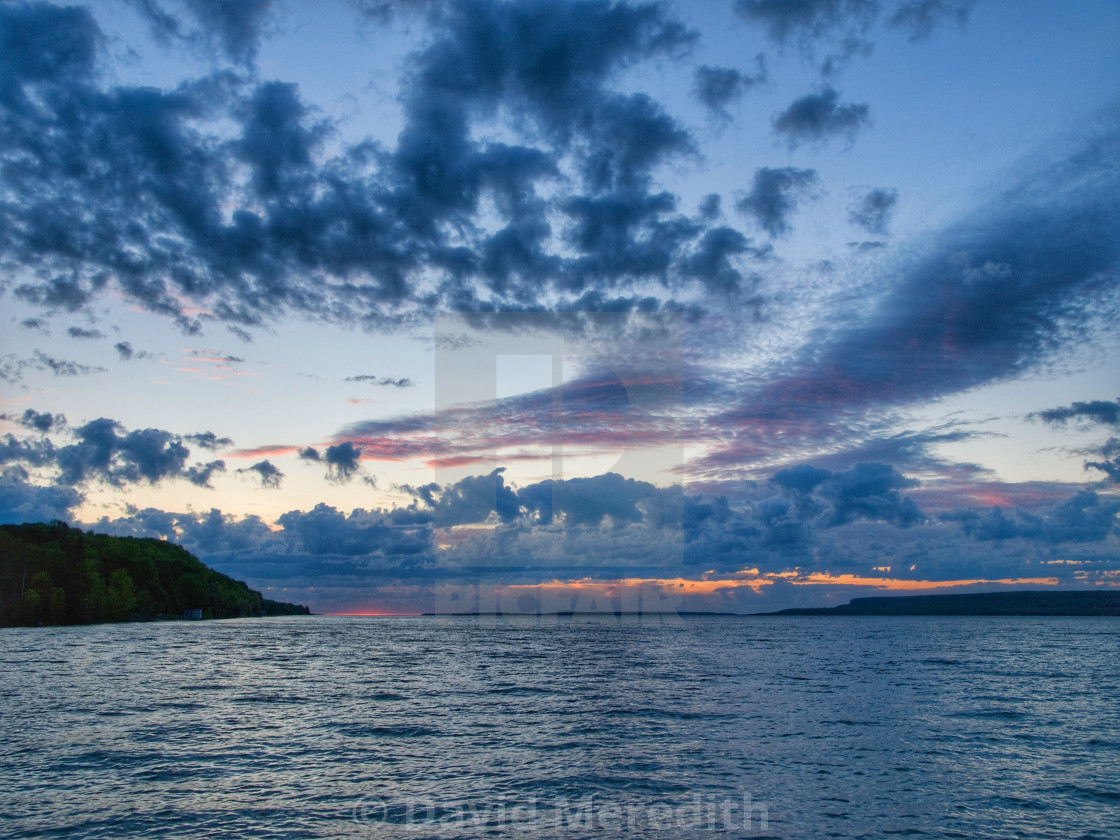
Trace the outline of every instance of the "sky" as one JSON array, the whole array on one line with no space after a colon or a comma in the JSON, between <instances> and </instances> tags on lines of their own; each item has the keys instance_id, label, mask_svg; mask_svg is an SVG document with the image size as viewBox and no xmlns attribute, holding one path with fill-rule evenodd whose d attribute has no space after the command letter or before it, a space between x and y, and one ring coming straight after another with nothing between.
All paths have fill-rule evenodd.
<instances>
[{"instance_id":1,"label":"sky","mask_svg":"<svg viewBox=\"0 0 1120 840\"><path fill-rule=\"evenodd\" d=\"M873 595L1120 586L1120 3L1099 0L697 0L687 3L591 0L245 0L107 0L89 5L3 3L0 15L0 522L62 520L85 530L179 541L209 565L273 596L329 613L596 610L759 612Z\"/></svg>"}]
</instances>

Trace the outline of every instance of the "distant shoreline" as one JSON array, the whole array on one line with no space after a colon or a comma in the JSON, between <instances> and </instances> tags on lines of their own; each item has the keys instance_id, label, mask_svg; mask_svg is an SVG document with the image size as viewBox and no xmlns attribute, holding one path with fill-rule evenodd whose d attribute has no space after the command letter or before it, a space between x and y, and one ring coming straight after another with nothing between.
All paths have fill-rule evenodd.
<instances>
[{"instance_id":1,"label":"distant shoreline","mask_svg":"<svg viewBox=\"0 0 1120 840\"><path fill-rule=\"evenodd\" d=\"M882 596L855 598L845 605L823 608L793 608L767 613L752 613L751 616L875 616L1068 616L1120 616L1120 590L1110 592L1077 590L1049 591L1027 590L1025 591L901 596Z\"/></svg>"},{"instance_id":2,"label":"distant shoreline","mask_svg":"<svg viewBox=\"0 0 1120 840\"><path fill-rule=\"evenodd\" d=\"M1046 591L1042 590L1025 591L901 596L875 596L855 598L846 604L833 607L791 608L772 612L742 613L707 611L677 611L679 617L730 617L734 618L808 616L1041 616L1065 617L1096 616L1112 617L1120 615L1120 590L1113 592L1077 590ZM546 613L550 618L597 617L604 618L643 617L641 611L579 611L567 610ZM457 613L420 613L419 617L454 617L465 618L501 615L505 618L541 618L541 613L513 613L508 615L472 611Z\"/></svg>"}]
</instances>

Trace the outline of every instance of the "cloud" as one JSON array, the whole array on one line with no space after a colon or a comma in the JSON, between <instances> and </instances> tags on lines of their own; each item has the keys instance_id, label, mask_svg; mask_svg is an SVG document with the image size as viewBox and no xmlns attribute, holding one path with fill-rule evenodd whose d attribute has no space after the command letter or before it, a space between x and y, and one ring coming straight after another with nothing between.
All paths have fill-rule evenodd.
<instances>
[{"instance_id":1,"label":"cloud","mask_svg":"<svg viewBox=\"0 0 1120 840\"><path fill-rule=\"evenodd\" d=\"M233 3L214 0L127 0L147 21L154 35L164 41L178 41L194 47L206 47L219 50L228 60L249 65L255 58L265 26L273 10L273 0L243 0Z\"/></svg>"},{"instance_id":2,"label":"cloud","mask_svg":"<svg viewBox=\"0 0 1120 840\"><path fill-rule=\"evenodd\" d=\"M375 386L387 386L401 388L412 387L414 384L410 378L404 377L397 378L385 376L380 377L373 375L359 375L347 377L344 381L353 382L366 383Z\"/></svg>"},{"instance_id":3,"label":"cloud","mask_svg":"<svg viewBox=\"0 0 1120 840\"><path fill-rule=\"evenodd\" d=\"M70 327L67 331L72 338L83 339L99 339L104 338L104 334L100 330L94 329L88 329L77 327Z\"/></svg>"},{"instance_id":4,"label":"cloud","mask_svg":"<svg viewBox=\"0 0 1120 840\"><path fill-rule=\"evenodd\" d=\"M284 528L285 536L292 535L298 543L293 548L315 555L368 556L394 556L410 558L430 550L430 531L425 527L399 527L390 515L380 512L356 509L347 516L330 506L320 503L310 512L291 511L280 516L277 521Z\"/></svg>"},{"instance_id":5,"label":"cloud","mask_svg":"<svg viewBox=\"0 0 1120 840\"><path fill-rule=\"evenodd\" d=\"M1081 543L1102 541L1117 532L1116 517L1120 510L1120 501L1101 497L1093 491L1081 491L1038 514L1018 509L1006 513L997 505L984 514L973 511L949 511L942 515L943 520L960 523L962 531L974 540L984 542L1022 539L1051 543Z\"/></svg>"},{"instance_id":6,"label":"cloud","mask_svg":"<svg viewBox=\"0 0 1120 840\"><path fill-rule=\"evenodd\" d=\"M892 26L909 29L911 41L925 40L941 22L950 18L955 18L958 24L962 26L966 23L976 0L913 0L902 4L887 22Z\"/></svg>"},{"instance_id":7,"label":"cloud","mask_svg":"<svg viewBox=\"0 0 1120 840\"><path fill-rule=\"evenodd\" d=\"M806 95L796 100L785 110L774 117L771 123L776 134L784 135L791 149L805 142L812 141L820 142L841 134L852 140L856 132L870 121L870 108L865 104L839 104L839 94L835 89L826 86L819 92Z\"/></svg>"},{"instance_id":8,"label":"cloud","mask_svg":"<svg viewBox=\"0 0 1120 840\"><path fill-rule=\"evenodd\" d=\"M266 459L253 464L246 468L238 469L237 472L243 474L252 472L256 474L260 481L262 488L279 489L281 481L284 475L276 466Z\"/></svg>"},{"instance_id":9,"label":"cloud","mask_svg":"<svg viewBox=\"0 0 1120 840\"><path fill-rule=\"evenodd\" d=\"M891 189L876 188L870 190L857 199L849 208L848 220L852 224L862 228L869 233L884 236L888 235L888 230L891 214L898 201L898 191Z\"/></svg>"},{"instance_id":10,"label":"cloud","mask_svg":"<svg viewBox=\"0 0 1120 840\"><path fill-rule=\"evenodd\" d=\"M737 202L736 209L751 218L772 237L784 236L791 231L790 218L801 200L817 185L819 180L815 170L809 169L763 167L755 170L751 190Z\"/></svg>"},{"instance_id":11,"label":"cloud","mask_svg":"<svg viewBox=\"0 0 1120 840\"><path fill-rule=\"evenodd\" d=\"M768 81L768 73L763 55L756 56L756 71L753 75L733 68L717 67L702 64L694 73L694 92L698 100L713 112L725 118L730 118L725 108L754 87L764 84Z\"/></svg>"},{"instance_id":12,"label":"cloud","mask_svg":"<svg viewBox=\"0 0 1120 840\"><path fill-rule=\"evenodd\" d=\"M20 424L27 428L33 429L42 434L50 432L52 428L57 429L66 426L66 420L64 415L47 412L41 413L29 408L24 411L19 420Z\"/></svg>"},{"instance_id":13,"label":"cloud","mask_svg":"<svg viewBox=\"0 0 1120 840\"><path fill-rule=\"evenodd\" d=\"M154 357L152 353L141 350L136 352L130 342L126 341L122 341L114 344L114 349L118 351L120 361L129 361L134 358L141 359L150 359Z\"/></svg>"},{"instance_id":14,"label":"cloud","mask_svg":"<svg viewBox=\"0 0 1120 840\"><path fill-rule=\"evenodd\" d=\"M516 494L504 484L503 468L499 468L484 476L468 476L449 488L444 488L435 507L433 523L438 527L444 528L465 524L486 522L494 514L502 522L511 522L519 515L520 508Z\"/></svg>"},{"instance_id":15,"label":"cloud","mask_svg":"<svg viewBox=\"0 0 1120 840\"><path fill-rule=\"evenodd\" d=\"M72 509L76 508L84 499L83 495L72 487L42 486L30 483L26 471L18 467L5 469L0 475L0 524L16 524L26 522L47 522L55 520L68 520Z\"/></svg>"},{"instance_id":16,"label":"cloud","mask_svg":"<svg viewBox=\"0 0 1120 840\"><path fill-rule=\"evenodd\" d=\"M212 433L181 435L155 428L128 431L117 421L102 417L74 428L68 427L64 416L27 410L18 418L3 416L37 432L41 436L36 440L19 440L9 433L5 442L0 444L0 463L16 462L32 466L58 469L53 481L58 485L81 485L91 481L101 481L117 487L138 483L157 484L165 480L182 478L200 487L209 487L212 475L225 470L225 463L219 460L187 466L190 451L184 441L211 449L232 444L228 438L219 438ZM69 436L70 442L58 447L45 435L51 431Z\"/></svg>"},{"instance_id":17,"label":"cloud","mask_svg":"<svg viewBox=\"0 0 1120 840\"><path fill-rule=\"evenodd\" d=\"M145 481L154 484L166 478L178 477L183 474L189 451L171 432L152 428L117 434L124 429L116 421L101 417L74 429L73 434L77 442L60 448L57 453L57 464L61 472L60 481L66 484L80 484L92 478L98 478L115 485Z\"/></svg>"},{"instance_id":18,"label":"cloud","mask_svg":"<svg viewBox=\"0 0 1120 840\"><path fill-rule=\"evenodd\" d=\"M305 102L295 86L220 70L167 90L104 84L97 71L104 39L87 11L60 14L48 7L4 7L3 18L20 32L19 59L8 66L4 108L16 118L7 154L37 163L2 189L11 214L1 250L31 270L14 291L19 298L48 309L78 310L110 291L175 320L181 330L194 335L210 320L244 332L288 312L386 329L418 323L443 307L463 311L682 308L671 296L677 277L694 277L701 286L723 284L727 277L696 277L691 257L708 231L704 223L680 214L676 195L654 188L656 170L672 160L696 156L690 133L645 92L615 89L621 73L643 61L680 58L698 37L659 3L455 1L428 6L425 45L410 57L400 91L404 125L393 148L366 141L325 146L334 126ZM170 39L220 44L228 57L249 61L269 4L239 4L237 13L212 14L201 0L172 4L150 0L137 7ZM505 142L480 139L498 122L511 128ZM122 360L129 358L127 341L117 343ZM736 90L756 77L740 74ZM199 28L213 18L211 36Z\"/></svg>"},{"instance_id":19,"label":"cloud","mask_svg":"<svg viewBox=\"0 0 1120 840\"><path fill-rule=\"evenodd\" d=\"M807 464L776 472L771 482L742 484L736 496L686 494L678 487L661 488L609 474L590 478L540 482L520 488L508 486L500 470L440 486L414 489L417 501L405 508L341 511L326 504L283 514L272 527L256 517L136 510L121 518L97 522L97 531L162 537L180 542L220 570L268 585L330 587L421 587L430 592L433 581L484 576L501 585L544 586L597 587L596 581L614 581L613 598L621 586L668 579L695 592L744 589L759 594L770 587L851 584L854 588L930 589L942 586L1039 578L1038 563L1045 565L1050 583L1076 584L1115 566L1117 502L1090 492L1062 497L1008 514L988 508L952 510L928 520L904 492L917 484L887 464L867 462L837 472Z\"/></svg>"},{"instance_id":20,"label":"cloud","mask_svg":"<svg viewBox=\"0 0 1120 840\"><path fill-rule=\"evenodd\" d=\"M1120 485L1120 438L1109 438L1097 453L1104 459L1100 461L1085 461L1085 468L1097 470L1105 473L1107 477L1106 481L1110 481L1114 484Z\"/></svg>"},{"instance_id":21,"label":"cloud","mask_svg":"<svg viewBox=\"0 0 1120 840\"><path fill-rule=\"evenodd\" d=\"M568 527L598 526L608 520L616 528L643 521L647 513L639 508L639 504L658 495L659 491L654 485L612 473L599 476L569 479L564 481L547 481L532 485L517 494L519 504L524 506L540 525L548 525L560 517ZM681 525L678 517L676 524Z\"/></svg>"},{"instance_id":22,"label":"cloud","mask_svg":"<svg viewBox=\"0 0 1120 840\"><path fill-rule=\"evenodd\" d=\"M210 482L212 475L216 472L224 472L226 468L225 462L221 460L217 460L206 463L199 463L192 466L185 471L183 475L189 482L197 486L207 488L212 488Z\"/></svg>"},{"instance_id":23,"label":"cloud","mask_svg":"<svg viewBox=\"0 0 1120 840\"><path fill-rule=\"evenodd\" d=\"M361 466L360 461L362 449L348 441L339 444L328 446L323 455L323 460L327 466L328 477L339 483L348 483L360 470Z\"/></svg>"},{"instance_id":24,"label":"cloud","mask_svg":"<svg viewBox=\"0 0 1120 840\"><path fill-rule=\"evenodd\" d=\"M104 367L87 365L73 361L56 359L37 350L34 354L34 365L42 369L48 369L56 376L78 376L106 372Z\"/></svg>"},{"instance_id":25,"label":"cloud","mask_svg":"<svg viewBox=\"0 0 1120 840\"><path fill-rule=\"evenodd\" d=\"M1046 359L1059 340L1096 320L1116 318L1116 301L1111 292L1120 262L1120 175L1109 163L1120 155L1120 132L1112 126L1043 171L1027 171L986 206L930 239L929 246L891 269L883 294L869 303L863 315L823 331L777 378L747 390L740 407L710 421L718 424L768 418L779 409L790 417L834 417L839 406L849 412L909 403L1020 375ZM769 203L755 200L763 219ZM771 194L757 187L751 197Z\"/></svg>"},{"instance_id":26,"label":"cloud","mask_svg":"<svg viewBox=\"0 0 1120 840\"><path fill-rule=\"evenodd\" d=\"M53 464L56 456L56 452L51 441L46 439L32 440L19 440L9 433L0 442L0 464L6 464L15 462L26 464L30 466L41 466Z\"/></svg>"},{"instance_id":27,"label":"cloud","mask_svg":"<svg viewBox=\"0 0 1120 840\"><path fill-rule=\"evenodd\" d=\"M779 471L771 480L798 501L797 510L814 516L823 527L832 528L860 520L882 521L904 528L923 522L925 517L909 497L903 497L899 491L917 486L918 482L904 476L887 463L863 462L837 473L805 464ZM788 508L781 511L784 516L788 513Z\"/></svg>"},{"instance_id":28,"label":"cloud","mask_svg":"<svg viewBox=\"0 0 1120 840\"><path fill-rule=\"evenodd\" d=\"M231 146L232 153L250 167L256 194L266 200L276 199L285 193L300 193L313 179L313 157L331 130L328 122L310 122L311 110L299 99L297 85L272 81L259 85L241 106L242 135Z\"/></svg>"},{"instance_id":29,"label":"cloud","mask_svg":"<svg viewBox=\"0 0 1120 840\"><path fill-rule=\"evenodd\" d=\"M557 428L563 429L562 439L566 447L601 447L618 450L631 446L668 444L678 440L688 421L673 412L681 404L681 377L679 368L658 370L657 361L646 348L641 371L632 377L626 372L631 365L619 366L622 378L607 366L561 386L561 404L556 407L552 388L508 398L382 420L363 421L343 428L334 438L361 447L366 460L391 460L427 459L431 465L474 463L491 459L495 451L548 445L548 453L536 456L549 459ZM587 419L594 416L597 422L589 426Z\"/></svg>"},{"instance_id":30,"label":"cloud","mask_svg":"<svg viewBox=\"0 0 1120 840\"><path fill-rule=\"evenodd\" d=\"M735 12L749 22L766 27L771 38L778 43L785 43L792 39L812 40L852 26L862 29L867 26L877 13L878 4L873 0L785 0L736 0L734 7Z\"/></svg>"},{"instance_id":31,"label":"cloud","mask_svg":"<svg viewBox=\"0 0 1120 840\"><path fill-rule=\"evenodd\" d=\"M1054 408L1032 413L1029 417L1039 419L1047 423L1064 426L1068 421L1073 420L1112 426L1120 426L1120 399L1110 401L1097 400L1085 402L1074 402L1070 406Z\"/></svg>"},{"instance_id":32,"label":"cloud","mask_svg":"<svg viewBox=\"0 0 1120 840\"><path fill-rule=\"evenodd\" d=\"M0 378L12 384L22 381L24 371L31 369L50 372L56 376L66 376L73 377L106 372L104 367L87 365L74 361L59 359L48 355L36 349L31 358L21 358L13 354L8 354L0 358Z\"/></svg>"},{"instance_id":33,"label":"cloud","mask_svg":"<svg viewBox=\"0 0 1120 840\"><path fill-rule=\"evenodd\" d=\"M682 275L696 277L710 293L729 294L741 291L744 287L745 276L736 264L736 259L745 253L761 259L769 253L768 249L752 247L750 240L738 231L727 227L713 227L706 232L691 255L683 263L681 269Z\"/></svg>"},{"instance_id":34,"label":"cloud","mask_svg":"<svg viewBox=\"0 0 1120 840\"><path fill-rule=\"evenodd\" d=\"M222 448L226 448L233 445L233 440L227 437L220 437L211 432L207 431L202 433L183 435L183 439L196 445L212 451Z\"/></svg>"}]
</instances>

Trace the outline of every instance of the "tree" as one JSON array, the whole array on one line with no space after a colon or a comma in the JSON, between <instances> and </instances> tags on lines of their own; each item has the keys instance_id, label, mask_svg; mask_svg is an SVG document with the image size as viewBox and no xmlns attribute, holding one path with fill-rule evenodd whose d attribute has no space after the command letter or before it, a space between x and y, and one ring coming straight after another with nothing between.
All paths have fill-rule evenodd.
<instances>
[{"instance_id":1,"label":"tree","mask_svg":"<svg viewBox=\"0 0 1120 840\"><path fill-rule=\"evenodd\" d=\"M110 573L108 591L108 620L113 621L127 621L135 611L137 606L137 591L132 579L127 570L123 569L117 569Z\"/></svg>"}]
</instances>

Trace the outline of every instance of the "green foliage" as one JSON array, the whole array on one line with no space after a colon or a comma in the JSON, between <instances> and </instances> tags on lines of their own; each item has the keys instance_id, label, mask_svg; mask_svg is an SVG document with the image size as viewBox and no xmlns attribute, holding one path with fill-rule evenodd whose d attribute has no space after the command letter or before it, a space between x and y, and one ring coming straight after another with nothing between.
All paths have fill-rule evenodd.
<instances>
[{"instance_id":1,"label":"green foliage","mask_svg":"<svg viewBox=\"0 0 1120 840\"><path fill-rule=\"evenodd\" d=\"M310 613L306 607L270 601L244 583L212 570L180 546L158 540L85 533L59 522L48 524L0 525L0 626L15 626L109 622L182 617L187 610L201 609L204 618L219 618Z\"/></svg>"}]
</instances>

